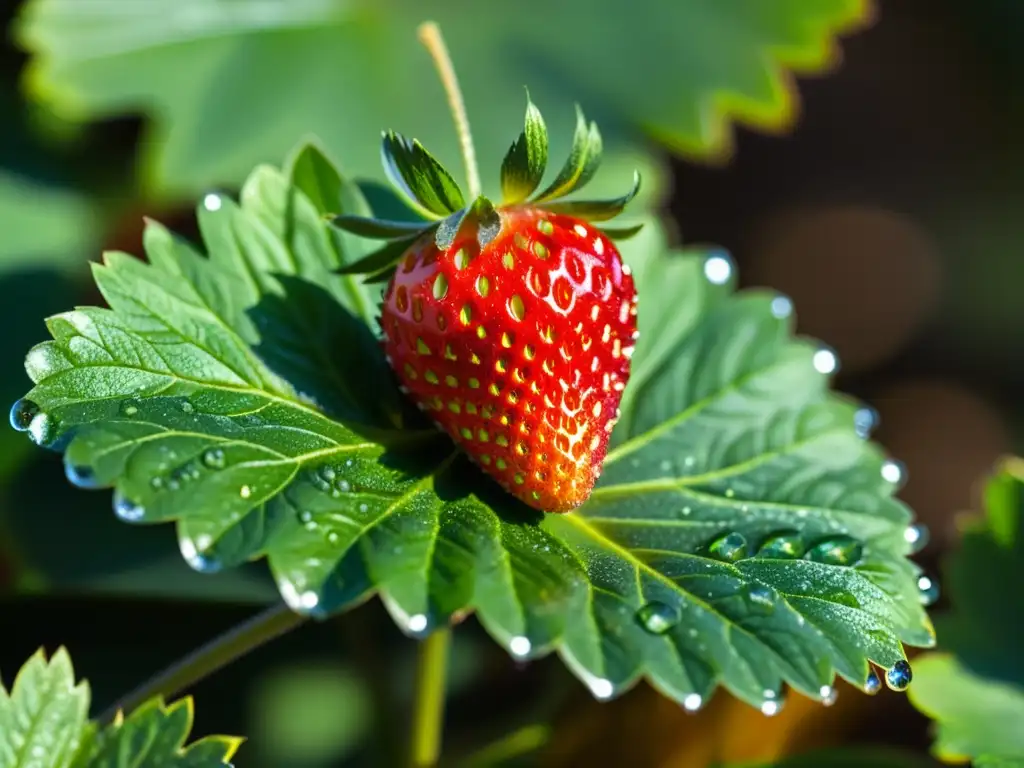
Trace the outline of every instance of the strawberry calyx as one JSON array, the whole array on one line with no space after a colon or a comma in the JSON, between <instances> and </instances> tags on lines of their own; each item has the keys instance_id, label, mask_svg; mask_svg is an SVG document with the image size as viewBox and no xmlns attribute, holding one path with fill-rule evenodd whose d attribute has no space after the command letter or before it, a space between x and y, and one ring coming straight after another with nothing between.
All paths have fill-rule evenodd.
<instances>
[{"instance_id":1,"label":"strawberry calyx","mask_svg":"<svg viewBox=\"0 0 1024 768\"><path fill-rule=\"evenodd\" d=\"M580 107L576 106L577 122L570 152L554 180L540 192L536 192L548 167L548 133L540 112L528 96L524 128L507 152L501 167L502 199L499 207L483 194L468 202L450 173L416 140L411 140L393 131L384 131L381 150L383 166L390 182L420 218L420 222L394 221L346 215L330 216L329 220L335 227L359 236L383 241L382 246L359 260L338 270L342 274L367 274L366 282L384 282L390 279L402 254L420 238L432 233L438 249L447 250L459 236L474 233L482 249L501 234L503 223L497 210L523 206L571 216L589 222L604 222L616 217L639 192L640 176L635 171L632 187L623 196L603 200L565 199L571 194L583 188L594 176L600 164L602 152L602 140L596 123L587 121ZM636 234L642 225L621 228L601 227L604 234L613 239L625 239Z\"/></svg>"}]
</instances>

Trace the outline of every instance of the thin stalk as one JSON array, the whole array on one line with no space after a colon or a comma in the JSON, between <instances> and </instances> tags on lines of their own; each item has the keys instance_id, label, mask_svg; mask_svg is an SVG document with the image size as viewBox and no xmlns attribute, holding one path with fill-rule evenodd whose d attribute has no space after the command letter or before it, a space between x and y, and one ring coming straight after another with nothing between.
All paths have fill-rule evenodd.
<instances>
[{"instance_id":1,"label":"thin stalk","mask_svg":"<svg viewBox=\"0 0 1024 768\"><path fill-rule=\"evenodd\" d=\"M418 650L412 730L410 765L414 768L432 768L437 765L440 756L444 716L447 667L452 631L448 626L434 632L421 642Z\"/></svg>"},{"instance_id":2,"label":"thin stalk","mask_svg":"<svg viewBox=\"0 0 1024 768\"><path fill-rule=\"evenodd\" d=\"M296 628L306 621L307 617L297 614L282 603L266 610L209 642L148 680L136 689L120 699L102 713L98 719L102 723L112 722L119 711L129 713L143 703L158 694L168 698L192 686L204 678L268 642Z\"/></svg>"},{"instance_id":3,"label":"thin stalk","mask_svg":"<svg viewBox=\"0 0 1024 768\"><path fill-rule=\"evenodd\" d=\"M435 22L425 22L418 27L418 37L429 53L434 62L446 93L458 136L466 169L469 197L471 202L481 195L481 184L471 132L463 98L450 56L439 27Z\"/></svg>"}]
</instances>

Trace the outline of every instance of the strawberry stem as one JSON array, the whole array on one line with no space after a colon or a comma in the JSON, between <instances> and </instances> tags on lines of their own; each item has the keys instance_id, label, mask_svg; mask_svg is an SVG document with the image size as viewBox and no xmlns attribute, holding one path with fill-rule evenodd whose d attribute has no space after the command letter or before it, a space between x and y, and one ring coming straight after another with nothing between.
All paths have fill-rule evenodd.
<instances>
[{"instance_id":1,"label":"strawberry stem","mask_svg":"<svg viewBox=\"0 0 1024 768\"><path fill-rule=\"evenodd\" d=\"M462 155L465 162L468 186L469 200L474 200L481 195L481 184L471 132L463 98L450 56L439 27L435 22L425 22L418 27L418 37L429 53L434 62L446 93L460 143Z\"/></svg>"}]
</instances>

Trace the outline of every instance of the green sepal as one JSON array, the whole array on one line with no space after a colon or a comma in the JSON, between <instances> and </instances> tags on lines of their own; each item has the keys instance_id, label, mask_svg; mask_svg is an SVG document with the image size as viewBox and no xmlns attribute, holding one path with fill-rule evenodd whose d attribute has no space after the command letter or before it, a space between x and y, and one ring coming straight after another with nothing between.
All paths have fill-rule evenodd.
<instances>
[{"instance_id":1,"label":"green sepal","mask_svg":"<svg viewBox=\"0 0 1024 768\"><path fill-rule=\"evenodd\" d=\"M451 247L463 227L469 222L475 223L477 228L477 240L481 250L490 244L500 232L501 226L501 219L490 200L481 195L467 208L443 220L437 227L435 234L435 243L439 250L446 251Z\"/></svg>"},{"instance_id":2,"label":"green sepal","mask_svg":"<svg viewBox=\"0 0 1024 768\"><path fill-rule=\"evenodd\" d=\"M577 122L570 154L560 172L552 184L534 198L534 202L542 202L559 198L571 193L587 184L597 171L600 163L603 147L601 137L596 123L592 122L588 124L581 108L577 105Z\"/></svg>"},{"instance_id":3,"label":"green sepal","mask_svg":"<svg viewBox=\"0 0 1024 768\"><path fill-rule=\"evenodd\" d=\"M630 239L640 232L644 228L644 223L620 227L603 227L599 228L601 232L611 239L618 241L622 241Z\"/></svg>"},{"instance_id":4,"label":"green sepal","mask_svg":"<svg viewBox=\"0 0 1024 768\"><path fill-rule=\"evenodd\" d=\"M392 131L383 132L382 149L382 159L385 172L392 184L403 191L422 214L434 219L446 216L465 207L464 197L456 182L438 161L416 140L411 140Z\"/></svg>"},{"instance_id":5,"label":"green sepal","mask_svg":"<svg viewBox=\"0 0 1024 768\"><path fill-rule=\"evenodd\" d=\"M337 269L334 273L343 275L356 274L374 274L386 269L394 267L404 253L420 236L421 231L412 236L390 240L379 248L355 262Z\"/></svg>"},{"instance_id":6,"label":"green sepal","mask_svg":"<svg viewBox=\"0 0 1024 768\"><path fill-rule=\"evenodd\" d=\"M613 218L619 214L631 200L635 198L640 188L640 177L638 172L634 171L634 178L633 185L628 193L620 197L608 200L589 201L585 200L572 200L546 203L541 207L552 212L572 216L590 221L603 221Z\"/></svg>"},{"instance_id":7,"label":"green sepal","mask_svg":"<svg viewBox=\"0 0 1024 768\"><path fill-rule=\"evenodd\" d=\"M425 228L423 223L384 220L350 215L327 216L328 221L334 226L345 231L365 238L389 240L408 236L422 232Z\"/></svg>"},{"instance_id":8,"label":"green sepal","mask_svg":"<svg viewBox=\"0 0 1024 768\"><path fill-rule=\"evenodd\" d=\"M540 111L530 100L527 92L527 105L524 130L510 148L504 159L501 169L501 182L504 204L514 204L526 200L536 189L540 183L546 168L548 156L548 133Z\"/></svg>"}]
</instances>

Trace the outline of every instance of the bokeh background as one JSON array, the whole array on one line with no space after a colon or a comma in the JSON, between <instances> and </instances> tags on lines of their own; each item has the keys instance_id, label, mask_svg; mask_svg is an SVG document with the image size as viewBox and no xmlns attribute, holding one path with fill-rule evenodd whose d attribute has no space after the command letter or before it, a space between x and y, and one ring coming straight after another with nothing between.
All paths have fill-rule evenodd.
<instances>
[{"instance_id":1,"label":"bokeh background","mask_svg":"<svg viewBox=\"0 0 1024 768\"><path fill-rule=\"evenodd\" d=\"M1001 455L1021 450L1024 372L1024 6L1012 0L884 0L875 4L871 23L850 24L825 73L799 76L792 120L769 131L738 127L730 152L635 129L644 118L618 112L599 98L607 70L568 71L564 60L539 53L518 64L542 108L568 89L603 124L613 159L602 176L613 185L629 163L648 170L647 204L663 207L684 243L716 242L733 252L743 285L771 286L793 297L801 331L831 344L842 362L835 386L871 403L881 416L876 438L907 466L909 480L900 493L932 531L931 543L919 557L934 576L939 558L957 544L958 518L976 508L979 484ZM305 113L276 114L274 95L286 76L321 121L343 121L361 102L337 103L332 78L384 105L361 120L435 113L423 130L450 130L438 87L411 108L389 111L409 88L407 71L388 63L392 44L413 48L412 21L396 36L360 41L376 58L352 81L351 72L295 69L276 76L277 60L242 38L225 51L197 51L193 69L172 67L173 40L120 85L127 62L89 63L94 52L145 45L146 28L102 22L87 34L53 24L47 35L24 33L28 9L12 1L0 5L0 27L12 31L0 48L0 400L11 403L29 387L21 365L26 349L46 336L42 318L77 304L98 303L86 266L106 248L141 253L142 215L154 216L186 235L195 235L192 204L211 185L229 189L257 162L281 162L270 141L250 140L238 130L303 137L310 129ZM84 492L65 482L60 460L12 431L0 430L0 672L6 680L37 647L67 644L100 709L163 666L272 601L277 593L262 564L219 575L193 574L180 558L172 527L134 529L113 519L108 491ZM764 760L825 745L860 743L907 746L927 753L928 723L897 693L868 698L844 686L831 709L796 697L772 720L719 693L704 712L690 716L643 685L611 704L595 704L555 658L517 666L470 619L455 633L448 742L455 753L521 725L542 722L554 725L535 764L712 765L719 761ZM197 734L224 732L248 735L239 765L307 768L386 764L378 749L397 747L410 701L414 643L392 628L381 606L375 603L279 640L197 686ZM461 71L478 71L504 19L462 22L441 20ZM656 103L686 85L685 61L671 65L639 57L626 71ZM343 167L361 172L376 164L376 131L390 126L419 136L419 125L356 125L351 144L330 148ZM215 57L223 80L186 110L162 93L187 91L203 56ZM509 126L497 139L512 139L522 112L521 90L499 106L476 102L468 86L470 112ZM673 3L648 0L636 24L665 43L686 33L658 16ZM50 82L72 83L60 93L37 70L40 49L53 59ZM61 2L33 2L37 22L61 10ZM223 99L240 99L232 125L221 124ZM548 123L564 137L572 113L562 109ZM69 35L85 65L77 71L60 35ZM108 78L107 101L76 98L75 90L94 94ZM324 45L357 45L324 27ZM176 5L197 10L219 3L184 0ZM182 135L204 151L188 157ZM369 66L382 71L375 96ZM586 23L610 27L598 11ZM717 26L703 42L714 49Z\"/></svg>"}]
</instances>

